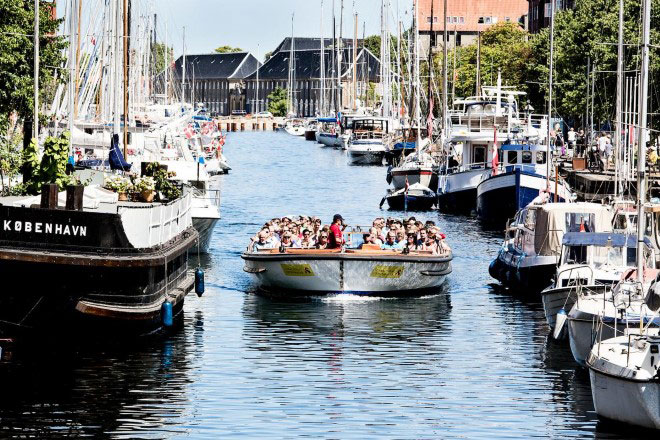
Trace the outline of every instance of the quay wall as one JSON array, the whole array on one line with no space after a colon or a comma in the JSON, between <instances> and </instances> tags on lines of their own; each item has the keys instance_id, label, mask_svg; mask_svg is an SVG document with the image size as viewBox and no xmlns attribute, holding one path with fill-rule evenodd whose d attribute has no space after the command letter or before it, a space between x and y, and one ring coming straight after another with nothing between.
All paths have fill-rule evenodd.
<instances>
[{"instance_id":1,"label":"quay wall","mask_svg":"<svg viewBox=\"0 0 660 440\"><path fill-rule=\"evenodd\" d=\"M230 118L222 118L217 121L218 129L224 132L255 131L274 131L279 127L284 125L285 118L281 117L267 118L243 117L232 117Z\"/></svg>"}]
</instances>

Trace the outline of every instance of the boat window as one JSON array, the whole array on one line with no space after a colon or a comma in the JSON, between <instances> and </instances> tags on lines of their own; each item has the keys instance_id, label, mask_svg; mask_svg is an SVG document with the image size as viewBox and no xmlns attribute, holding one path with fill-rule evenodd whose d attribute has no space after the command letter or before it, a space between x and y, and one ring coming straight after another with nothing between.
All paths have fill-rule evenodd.
<instances>
[{"instance_id":1,"label":"boat window","mask_svg":"<svg viewBox=\"0 0 660 440\"><path fill-rule=\"evenodd\" d=\"M636 257L637 251L636 253L636 248L632 247L628 247L627 250L627 266L632 266L632 267L636 266Z\"/></svg>"},{"instance_id":2,"label":"boat window","mask_svg":"<svg viewBox=\"0 0 660 440\"><path fill-rule=\"evenodd\" d=\"M620 213L616 215L613 226L614 230L621 231L625 231L627 228L627 217L625 213Z\"/></svg>"},{"instance_id":3,"label":"boat window","mask_svg":"<svg viewBox=\"0 0 660 440\"><path fill-rule=\"evenodd\" d=\"M484 108L484 112L490 114L495 114L496 112L496 108L497 108L495 104L486 104Z\"/></svg>"},{"instance_id":4,"label":"boat window","mask_svg":"<svg viewBox=\"0 0 660 440\"><path fill-rule=\"evenodd\" d=\"M595 213L566 213L565 218L565 232L595 232Z\"/></svg>"},{"instance_id":5,"label":"boat window","mask_svg":"<svg viewBox=\"0 0 660 440\"><path fill-rule=\"evenodd\" d=\"M575 264L587 264L587 254L586 250L587 250L586 246L568 246L565 262L567 263L569 262Z\"/></svg>"},{"instance_id":6,"label":"boat window","mask_svg":"<svg viewBox=\"0 0 660 440\"><path fill-rule=\"evenodd\" d=\"M541 151L536 153L536 163L541 165L546 163L546 152L543 152Z\"/></svg>"},{"instance_id":7,"label":"boat window","mask_svg":"<svg viewBox=\"0 0 660 440\"><path fill-rule=\"evenodd\" d=\"M483 146L478 146L474 148L474 158L473 162L476 163L485 163L486 161L486 148Z\"/></svg>"},{"instance_id":8,"label":"boat window","mask_svg":"<svg viewBox=\"0 0 660 440\"><path fill-rule=\"evenodd\" d=\"M525 164L531 164L532 162L532 152L528 151L523 151L522 154L522 163Z\"/></svg>"},{"instance_id":9,"label":"boat window","mask_svg":"<svg viewBox=\"0 0 660 440\"><path fill-rule=\"evenodd\" d=\"M525 227L531 230L535 230L536 216L536 210L532 209L533 210L528 210L527 213L525 220Z\"/></svg>"},{"instance_id":10,"label":"boat window","mask_svg":"<svg viewBox=\"0 0 660 440\"><path fill-rule=\"evenodd\" d=\"M604 265L620 266L623 261L623 248L619 247L593 247L592 262L596 269Z\"/></svg>"},{"instance_id":11,"label":"boat window","mask_svg":"<svg viewBox=\"0 0 660 440\"><path fill-rule=\"evenodd\" d=\"M512 164L516 164L518 160L517 158L518 156L518 152L516 151L508 151L507 154L507 163Z\"/></svg>"},{"instance_id":12,"label":"boat window","mask_svg":"<svg viewBox=\"0 0 660 440\"><path fill-rule=\"evenodd\" d=\"M468 107L467 111L468 115L474 113L482 113L483 111L483 106L479 104L475 104Z\"/></svg>"}]
</instances>

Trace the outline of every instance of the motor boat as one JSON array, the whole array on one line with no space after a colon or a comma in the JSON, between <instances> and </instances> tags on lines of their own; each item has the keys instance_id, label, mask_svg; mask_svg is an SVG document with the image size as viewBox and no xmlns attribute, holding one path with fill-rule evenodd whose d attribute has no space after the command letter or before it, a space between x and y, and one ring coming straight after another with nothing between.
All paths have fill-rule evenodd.
<instances>
[{"instance_id":1,"label":"motor boat","mask_svg":"<svg viewBox=\"0 0 660 440\"><path fill-rule=\"evenodd\" d=\"M496 257L489 266L489 274L504 286L527 295L535 295L551 285L561 253L563 235L568 232L592 231L601 232L611 231L611 212L607 206L589 203L548 203L539 205L532 204L519 211L514 219L507 227L507 235Z\"/></svg>"},{"instance_id":2,"label":"motor boat","mask_svg":"<svg viewBox=\"0 0 660 440\"><path fill-rule=\"evenodd\" d=\"M290 119L285 122L284 129L288 134L295 136L304 136L307 127L305 119Z\"/></svg>"},{"instance_id":3,"label":"motor boat","mask_svg":"<svg viewBox=\"0 0 660 440\"><path fill-rule=\"evenodd\" d=\"M361 249L344 249L328 250L306 249L275 249L245 252L241 255L245 263L244 270L254 276L263 290L284 292L284 295L309 294L347 293L371 295L400 295L408 293L418 294L428 290L440 287L451 272L452 250L446 250L442 255L435 255L425 251L412 251L406 254L399 251L365 247Z\"/></svg>"},{"instance_id":4,"label":"motor boat","mask_svg":"<svg viewBox=\"0 0 660 440\"><path fill-rule=\"evenodd\" d=\"M660 329L645 326L641 329L637 327L629 327L622 335L612 338L598 338L591 349L586 363L588 367L593 401L596 413L599 417L630 425L649 429L660 430L660 373L659 365L660 339Z\"/></svg>"},{"instance_id":5,"label":"motor boat","mask_svg":"<svg viewBox=\"0 0 660 440\"><path fill-rule=\"evenodd\" d=\"M428 188L416 183L407 188L403 188L398 190L388 190L387 194L384 198L387 202L390 209L394 210L415 211L422 211L431 210L436 203L437 197L435 192Z\"/></svg>"},{"instance_id":6,"label":"motor boat","mask_svg":"<svg viewBox=\"0 0 660 440\"><path fill-rule=\"evenodd\" d=\"M341 147L340 130L337 119L333 117L329 117L327 118L318 118L318 128L316 132L316 141L326 147Z\"/></svg>"},{"instance_id":7,"label":"motor boat","mask_svg":"<svg viewBox=\"0 0 660 440\"><path fill-rule=\"evenodd\" d=\"M477 200L476 205L477 216L481 222L491 226L503 225L520 210L543 194L551 201L560 202L566 202L571 201L571 190L564 181L555 181L556 177L547 178L547 153L544 146L528 144L526 145L503 145L501 149L503 156L503 162L502 167L493 167L490 172L483 173L476 189Z\"/></svg>"},{"instance_id":8,"label":"motor boat","mask_svg":"<svg viewBox=\"0 0 660 440\"><path fill-rule=\"evenodd\" d=\"M384 118L356 118L353 122L350 140L347 149L348 159L350 164L359 165L382 165L384 156L388 148L390 138L389 134L390 126L388 119Z\"/></svg>"}]
</instances>

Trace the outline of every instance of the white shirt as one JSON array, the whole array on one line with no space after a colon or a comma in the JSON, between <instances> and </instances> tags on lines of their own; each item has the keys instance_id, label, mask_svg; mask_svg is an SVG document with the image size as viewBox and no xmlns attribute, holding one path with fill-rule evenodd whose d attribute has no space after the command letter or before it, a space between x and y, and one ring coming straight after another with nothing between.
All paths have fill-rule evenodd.
<instances>
[{"instance_id":1,"label":"white shirt","mask_svg":"<svg viewBox=\"0 0 660 440\"><path fill-rule=\"evenodd\" d=\"M568 140L569 142L573 142L576 141L576 133L573 131L569 131L568 134Z\"/></svg>"}]
</instances>

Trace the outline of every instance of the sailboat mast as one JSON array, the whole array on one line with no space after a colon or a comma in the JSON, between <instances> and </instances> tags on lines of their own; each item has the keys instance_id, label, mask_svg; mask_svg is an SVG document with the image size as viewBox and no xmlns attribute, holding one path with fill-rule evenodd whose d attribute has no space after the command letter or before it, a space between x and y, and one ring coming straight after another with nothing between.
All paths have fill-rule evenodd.
<instances>
[{"instance_id":1,"label":"sailboat mast","mask_svg":"<svg viewBox=\"0 0 660 440\"><path fill-rule=\"evenodd\" d=\"M343 0L340 0L340 14L339 37L338 41L337 64L337 77L338 105L338 112L343 106L343 96L341 83L342 69L343 47L343 12L344 8L343 4Z\"/></svg>"},{"instance_id":2,"label":"sailboat mast","mask_svg":"<svg viewBox=\"0 0 660 440\"><path fill-rule=\"evenodd\" d=\"M336 92L337 93L335 80L336 68L336 52L337 48L336 41L336 25L335 8L335 4L334 0L333 0L332 7L333 12L333 16L332 43L332 53L331 57L332 62L331 87L331 96L333 108L333 112L337 113L338 109Z\"/></svg>"},{"instance_id":3,"label":"sailboat mast","mask_svg":"<svg viewBox=\"0 0 660 440\"><path fill-rule=\"evenodd\" d=\"M429 115L431 118L433 95L432 91L433 67L433 53L434 33L433 35L434 27L434 2L435 1L431 0L431 6L430 10L431 14L430 21L429 47L428 54L428 67L429 71L428 86L428 108Z\"/></svg>"},{"instance_id":4,"label":"sailboat mast","mask_svg":"<svg viewBox=\"0 0 660 440\"><path fill-rule=\"evenodd\" d=\"M442 118L442 122L443 136L446 136L447 122L447 116L446 114L448 106L448 80L447 76L448 72L447 64L448 58L448 52L447 48L448 42L447 15L447 0L444 0L443 15L443 30L444 28L443 37L443 106L441 114L443 119ZM455 46L455 40L454 43Z\"/></svg>"},{"instance_id":5,"label":"sailboat mast","mask_svg":"<svg viewBox=\"0 0 660 440\"><path fill-rule=\"evenodd\" d=\"M128 46L128 23L129 17L128 0L124 0L123 21L124 36L123 47L123 57L124 63L123 63L124 97L124 112L123 116L124 130L123 154L125 159L127 156L128 132L128 110L129 106L128 97L128 86L129 76L128 65L129 61Z\"/></svg>"},{"instance_id":6,"label":"sailboat mast","mask_svg":"<svg viewBox=\"0 0 660 440\"><path fill-rule=\"evenodd\" d=\"M615 196L618 196L619 190L619 185L621 184L620 167L620 157L622 153L622 145L621 141L622 129L622 112L623 78L623 33L624 7L623 0L619 0L619 16L618 39L617 75L616 117L615 153Z\"/></svg>"},{"instance_id":7,"label":"sailboat mast","mask_svg":"<svg viewBox=\"0 0 660 440\"><path fill-rule=\"evenodd\" d=\"M289 64L288 92L289 108L289 113L294 114L294 110L293 97L294 94L293 89L295 86L294 81L295 83L295 65L294 54L295 56L294 47L294 20L295 14L292 14L291 37L290 47Z\"/></svg>"},{"instance_id":8,"label":"sailboat mast","mask_svg":"<svg viewBox=\"0 0 660 440\"><path fill-rule=\"evenodd\" d=\"M353 110L357 110L357 44L358 22L358 15L359 14L355 13L354 33L353 46L353 73L352 77L353 87Z\"/></svg>"},{"instance_id":9,"label":"sailboat mast","mask_svg":"<svg viewBox=\"0 0 660 440\"><path fill-rule=\"evenodd\" d=\"M417 147L418 152L421 145L421 90L420 71L419 48L419 19L418 15L419 11L418 6L418 1L415 1L414 10L414 47L413 52L415 60L414 65L415 72L413 77L415 82L415 100L417 127Z\"/></svg>"},{"instance_id":10,"label":"sailboat mast","mask_svg":"<svg viewBox=\"0 0 660 440\"><path fill-rule=\"evenodd\" d=\"M183 38L182 47L183 51L182 58L182 67L181 88L181 102L185 104L185 89L186 67L186 57L185 34L185 25L183 28Z\"/></svg>"},{"instance_id":11,"label":"sailboat mast","mask_svg":"<svg viewBox=\"0 0 660 440\"><path fill-rule=\"evenodd\" d=\"M551 151L550 146L551 142L552 120L552 110L553 88L554 55L554 31L555 9L555 1L553 0L551 4L550 33L550 48L549 71L549 82L548 105L548 116L547 137L546 170L546 182L548 194L550 189L551 159Z\"/></svg>"},{"instance_id":12,"label":"sailboat mast","mask_svg":"<svg viewBox=\"0 0 660 440\"><path fill-rule=\"evenodd\" d=\"M640 74L639 103L639 125L637 163L637 197L638 211L637 250L637 278L640 284L643 280L644 259L643 255L645 230L644 204L646 197L645 177L646 159L646 145L648 137L647 126L649 70L650 26L651 0L644 0L643 7L642 58Z\"/></svg>"},{"instance_id":13,"label":"sailboat mast","mask_svg":"<svg viewBox=\"0 0 660 440\"><path fill-rule=\"evenodd\" d=\"M119 99L121 87L120 86L120 69L121 33L119 29L119 24L121 21L121 5L120 0L115 0L114 28L114 50L113 73L113 85L114 89L113 102L113 135L119 135L120 131L120 114ZM72 56L70 60L72 63L75 58ZM73 97L73 91L72 93L71 100Z\"/></svg>"},{"instance_id":14,"label":"sailboat mast","mask_svg":"<svg viewBox=\"0 0 660 440\"><path fill-rule=\"evenodd\" d=\"M167 44L167 19L165 22L165 67L164 78L165 104L168 105L169 101L168 72L170 67L169 60L169 48Z\"/></svg>"},{"instance_id":15,"label":"sailboat mast","mask_svg":"<svg viewBox=\"0 0 660 440\"><path fill-rule=\"evenodd\" d=\"M34 12L35 16L34 21L34 78L34 93L33 116L33 136L38 145L39 127L39 55L40 49L39 42L39 27L40 21L39 0L34 0Z\"/></svg>"},{"instance_id":16,"label":"sailboat mast","mask_svg":"<svg viewBox=\"0 0 660 440\"><path fill-rule=\"evenodd\" d=\"M325 74L325 45L323 27L323 0L321 0L321 26L320 24L321 41L320 71L320 112L321 116L326 116L325 90L325 83L326 79Z\"/></svg>"}]
</instances>

